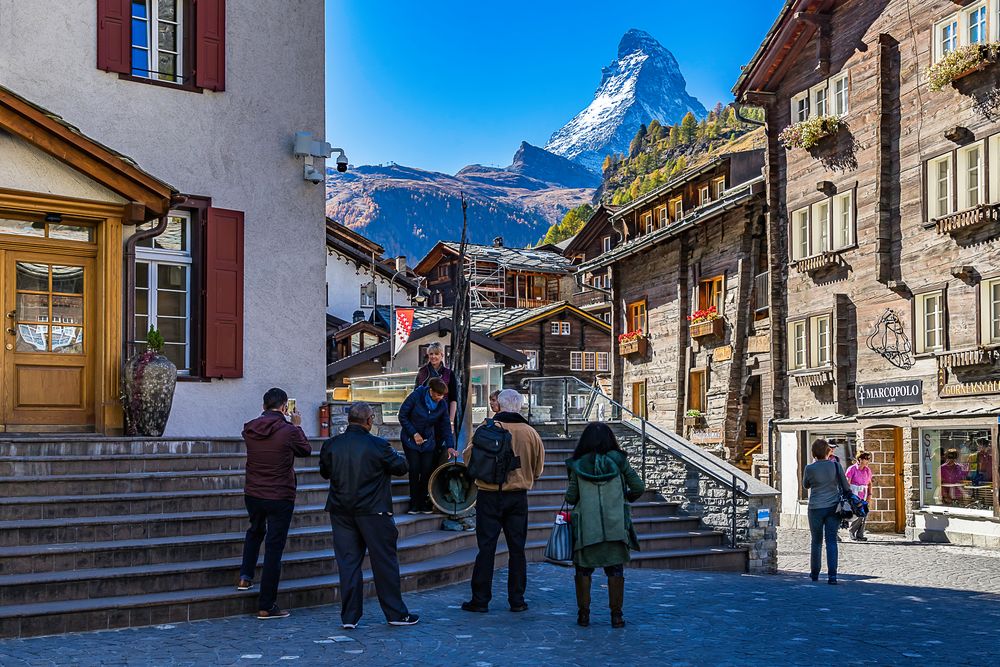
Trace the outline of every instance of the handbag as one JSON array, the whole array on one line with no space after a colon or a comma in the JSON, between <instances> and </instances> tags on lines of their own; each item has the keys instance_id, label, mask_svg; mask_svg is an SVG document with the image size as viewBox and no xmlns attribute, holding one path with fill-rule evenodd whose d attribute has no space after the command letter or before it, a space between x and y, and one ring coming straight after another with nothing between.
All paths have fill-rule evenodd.
<instances>
[{"instance_id":1,"label":"handbag","mask_svg":"<svg viewBox=\"0 0 1000 667\"><path fill-rule=\"evenodd\" d=\"M572 527L567 520L568 514L565 510L565 502L563 508L556 516L545 550L544 556L546 560L555 564L566 566L572 565L573 552L572 535Z\"/></svg>"},{"instance_id":2,"label":"handbag","mask_svg":"<svg viewBox=\"0 0 1000 667\"><path fill-rule=\"evenodd\" d=\"M839 461L834 461L837 469L838 482L841 484L841 490L840 499L837 505L837 517L843 520L851 519L855 516L854 505L854 495L851 490L849 485L845 488L843 485L844 475Z\"/></svg>"}]
</instances>

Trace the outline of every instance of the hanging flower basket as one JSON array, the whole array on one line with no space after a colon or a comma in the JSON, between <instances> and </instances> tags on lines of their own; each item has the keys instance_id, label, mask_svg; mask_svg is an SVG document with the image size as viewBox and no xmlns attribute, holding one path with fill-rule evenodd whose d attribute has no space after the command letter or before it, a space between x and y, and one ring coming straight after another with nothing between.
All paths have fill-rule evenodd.
<instances>
[{"instance_id":1,"label":"hanging flower basket","mask_svg":"<svg viewBox=\"0 0 1000 667\"><path fill-rule=\"evenodd\" d=\"M702 425L705 420L705 415L701 411L692 409L687 411L684 417L684 425L692 427Z\"/></svg>"},{"instance_id":2,"label":"hanging flower basket","mask_svg":"<svg viewBox=\"0 0 1000 667\"><path fill-rule=\"evenodd\" d=\"M826 138L836 135L844 125L840 117L827 115L811 118L789 126L782 130L778 138L779 142L788 150L795 148L802 148L810 150L816 147Z\"/></svg>"},{"instance_id":3,"label":"hanging flower basket","mask_svg":"<svg viewBox=\"0 0 1000 667\"><path fill-rule=\"evenodd\" d=\"M938 62L927 70L931 91L938 91L966 76L984 69L997 62L1000 57L1000 44L996 43L974 44L958 48L946 55Z\"/></svg>"},{"instance_id":4,"label":"hanging flower basket","mask_svg":"<svg viewBox=\"0 0 1000 667\"><path fill-rule=\"evenodd\" d=\"M619 355L624 356L632 354L637 354L644 355L647 350L648 340L641 330L629 332L619 335L618 339L619 347Z\"/></svg>"}]
</instances>

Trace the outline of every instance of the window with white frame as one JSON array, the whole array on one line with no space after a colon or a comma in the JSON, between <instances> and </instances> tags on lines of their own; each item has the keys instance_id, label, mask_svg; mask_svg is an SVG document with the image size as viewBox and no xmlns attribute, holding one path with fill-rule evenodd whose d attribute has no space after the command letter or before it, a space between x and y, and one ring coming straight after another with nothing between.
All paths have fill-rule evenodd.
<instances>
[{"instance_id":1,"label":"window with white frame","mask_svg":"<svg viewBox=\"0 0 1000 667\"><path fill-rule=\"evenodd\" d=\"M607 253L612 249L612 240L611 236L605 236L602 240L602 252Z\"/></svg>"},{"instance_id":2,"label":"window with white frame","mask_svg":"<svg viewBox=\"0 0 1000 667\"><path fill-rule=\"evenodd\" d=\"M712 180L713 190L713 198L717 200L722 198L726 188L725 182L725 178L726 177L722 176Z\"/></svg>"},{"instance_id":3,"label":"window with white frame","mask_svg":"<svg viewBox=\"0 0 1000 667\"><path fill-rule=\"evenodd\" d=\"M954 213L952 206L952 186L951 167L952 157L950 154L928 162L928 196L931 218L939 218Z\"/></svg>"},{"instance_id":4,"label":"window with white frame","mask_svg":"<svg viewBox=\"0 0 1000 667\"><path fill-rule=\"evenodd\" d=\"M570 370L575 371L583 371L583 352L575 351L570 351Z\"/></svg>"},{"instance_id":5,"label":"window with white frame","mask_svg":"<svg viewBox=\"0 0 1000 667\"><path fill-rule=\"evenodd\" d=\"M983 182L984 173L983 164L983 143L977 143L962 148L957 151L958 163L958 210L963 210L975 207L982 203L984 191Z\"/></svg>"},{"instance_id":6,"label":"window with white frame","mask_svg":"<svg viewBox=\"0 0 1000 667\"><path fill-rule=\"evenodd\" d=\"M670 219L675 222L683 218L684 213L683 208L683 197L679 196L671 199L669 203Z\"/></svg>"},{"instance_id":7,"label":"window with white frame","mask_svg":"<svg viewBox=\"0 0 1000 667\"><path fill-rule=\"evenodd\" d=\"M699 188L699 205L704 205L711 202L710 187L706 185Z\"/></svg>"},{"instance_id":8,"label":"window with white frame","mask_svg":"<svg viewBox=\"0 0 1000 667\"><path fill-rule=\"evenodd\" d=\"M934 63L959 48L976 44L981 44L993 41L1000 41L1000 3L996 0L979 0L945 17L934 25L932 56ZM991 13L991 4L995 6Z\"/></svg>"},{"instance_id":9,"label":"window with white frame","mask_svg":"<svg viewBox=\"0 0 1000 667\"><path fill-rule=\"evenodd\" d=\"M550 332L552 335L567 336L571 334L571 323L567 321L552 321L550 324Z\"/></svg>"},{"instance_id":10,"label":"window with white frame","mask_svg":"<svg viewBox=\"0 0 1000 667\"><path fill-rule=\"evenodd\" d=\"M668 223L667 206L661 206L656 209L657 217L657 228L665 227Z\"/></svg>"},{"instance_id":11,"label":"window with white frame","mask_svg":"<svg viewBox=\"0 0 1000 667\"><path fill-rule=\"evenodd\" d=\"M181 374L189 374L191 370L190 330L191 308L191 273L192 259L191 236L191 216L188 212L170 211L165 231L158 236L138 243L136 247L135 324L136 344L143 344L150 327L155 327L165 339L163 354L171 360ZM137 229L143 230L156 223L146 223Z\"/></svg>"},{"instance_id":12,"label":"window with white frame","mask_svg":"<svg viewBox=\"0 0 1000 667\"><path fill-rule=\"evenodd\" d=\"M841 72L796 95L791 98L791 117L794 124L813 118L832 115L837 116L845 116L849 111L850 82L848 72Z\"/></svg>"},{"instance_id":13,"label":"window with white frame","mask_svg":"<svg viewBox=\"0 0 1000 667\"><path fill-rule=\"evenodd\" d=\"M377 292L376 283L374 281L361 285L360 290L360 307L374 307L376 304L376 298Z\"/></svg>"},{"instance_id":14,"label":"window with white frame","mask_svg":"<svg viewBox=\"0 0 1000 667\"><path fill-rule=\"evenodd\" d=\"M988 160L990 164L988 171L990 175L990 183L989 198L991 202L996 202L1000 201L1000 134L996 134L988 139L989 152L988 155ZM1000 23L1000 0L998 0L998 18L997 22Z\"/></svg>"},{"instance_id":15,"label":"window with white frame","mask_svg":"<svg viewBox=\"0 0 1000 667\"><path fill-rule=\"evenodd\" d=\"M605 312L602 316L602 318L605 322L610 324L611 322L612 316L611 312Z\"/></svg>"},{"instance_id":16,"label":"window with white frame","mask_svg":"<svg viewBox=\"0 0 1000 667\"><path fill-rule=\"evenodd\" d=\"M526 370L538 370L538 350L521 350L521 352L528 358L523 368Z\"/></svg>"},{"instance_id":17,"label":"window with white frame","mask_svg":"<svg viewBox=\"0 0 1000 667\"><path fill-rule=\"evenodd\" d=\"M806 91L792 97L791 102L791 117L793 123L803 122L809 118L809 93Z\"/></svg>"},{"instance_id":18,"label":"window with white frame","mask_svg":"<svg viewBox=\"0 0 1000 667\"><path fill-rule=\"evenodd\" d=\"M184 25L183 9L185 3L181 0L131 0L131 59L133 76L175 83L183 83Z\"/></svg>"},{"instance_id":19,"label":"window with white frame","mask_svg":"<svg viewBox=\"0 0 1000 667\"><path fill-rule=\"evenodd\" d=\"M916 353L926 353L943 350L945 346L944 291L934 291L921 294L915 296Z\"/></svg>"},{"instance_id":20,"label":"window with white frame","mask_svg":"<svg viewBox=\"0 0 1000 667\"><path fill-rule=\"evenodd\" d=\"M609 361L610 357L608 352L596 352L597 370L599 372L607 372L609 369Z\"/></svg>"},{"instance_id":21,"label":"window with white frame","mask_svg":"<svg viewBox=\"0 0 1000 667\"><path fill-rule=\"evenodd\" d=\"M583 370L585 371L592 372L596 370L596 352L584 352L584 366Z\"/></svg>"},{"instance_id":22,"label":"window with white frame","mask_svg":"<svg viewBox=\"0 0 1000 667\"><path fill-rule=\"evenodd\" d=\"M1000 343L1000 277L988 280L983 280L980 284L980 316L981 328L980 345L991 345Z\"/></svg>"},{"instance_id":23,"label":"window with white frame","mask_svg":"<svg viewBox=\"0 0 1000 667\"><path fill-rule=\"evenodd\" d=\"M829 368L832 364L832 318L830 314L822 314L789 322L788 328L789 342L789 370L803 370L815 368Z\"/></svg>"},{"instance_id":24,"label":"window with white frame","mask_svg":"<svg viewBox=\"0 0 1000 667\"><path fill-rule=\"evenodd\" d=\"M818 255L827 251L839 251L853 246L855 241L855 227L856 219L854 201L854 190L852 189L794 211L791 218L791 259L795 261Z\"/></svg>"},{"instance_id":25,"label":"window with white frame","mask_svg":"<svg viewBox=\"0 0 1000 667\"><path fill-rule=\"evenodd\" d=\"M642 226L646 233L651 233L654 229L654 219L651 211L648 213L644 214L642 218L643 222Z\"/></svg>"}]
</instances>

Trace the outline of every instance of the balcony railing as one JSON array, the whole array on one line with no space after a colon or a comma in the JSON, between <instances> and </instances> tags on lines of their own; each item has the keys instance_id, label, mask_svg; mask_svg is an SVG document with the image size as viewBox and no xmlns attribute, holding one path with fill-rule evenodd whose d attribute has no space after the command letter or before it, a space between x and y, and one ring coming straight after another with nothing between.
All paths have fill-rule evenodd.
<instances>
[{"instance_id":1,"label":"balcony railing","mask_svg":"<svg viewBox=\"0 0 1000 667\"><path fill-rule=\"evenodd\" d=\"M1000 359L1000 349L979 347L973 349L958 351L942 352L937 355L940 368L956 368L992 364Z\"/></svg>"},{"instance_id":2,"label":"balcony railing","mask_svg":"<svg viewBox=\"0 0 1000 667\"><path fill-rule=\"evenodd\" d=\"M992 223L1000 222L1000 204L984 204L979 206L935 219L934 223L938 234L944 234Z\"/></svg>"},{"instance_id":3,"label":"balcony railing","mask_svg":"<svg viewBox=\"0 0 1000 667\"><path fill-rule=\"evenodd\" d=\"M768 309L770 301L769 294L769 272L764 272L757 275L754 280L754 288L755 310L758 312Z\"/></svg>"},{"instance_id":4,"label":"balcony railing","mask_svg":"<svg viewBox=\"0 0 1000 667\"><path fill-rule=\"evenodd\" d=\"M516 301L516 307L529 309L547 305L553 302L552 300L543 298L530 298L518 297Z\"/></svg>"},{"instance_id":5,"label":"balcony railing","mask_svg":"<svg viewBox=\"0 0 1000 667\"><path fill-rule=\"evenodd\" d=\"M827 251L815 256L797 260L793 264L795 269L801 273L813 273L831 267L838 265L839 261L837 253Z\"/></svg>"}]
</instances>

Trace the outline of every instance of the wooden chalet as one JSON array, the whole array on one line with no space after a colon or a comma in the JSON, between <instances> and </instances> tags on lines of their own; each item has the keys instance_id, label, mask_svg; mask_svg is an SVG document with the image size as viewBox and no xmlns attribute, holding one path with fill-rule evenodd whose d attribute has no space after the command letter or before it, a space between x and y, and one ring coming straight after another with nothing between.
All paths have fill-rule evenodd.
<instances>
[{"instance_id":1,"label":"wooden chalet","mask_svg":"<svg viewBox=\"0 0 1000 667\"><path fill-rule=\"evenodd\" d=\"M564 298L559 279L572 273L571 262L558 251L505 247L502 237L497 237L491 245L468 244L464 266L459 266L459 243L440 242L413 268L416 274L426 279L425 287L430 291L430 302L433 307L451 307L454 302L454 278L459 270L463 270L470 285L471 308L512 308L529 309L557 302Z\"/></svg>"},{"instance_id":2,"label":"wooden chalet","mask_svg":"<svg viewBox=\"0 0 1000 667\"><path fill-rule=\"evenodd\" d=\"M764 242L762 150L754 148L759 132L740 139L742 150L709 158L660 187L611 213L607 222L614 234L592 234L606 243L610 235L624 240L577 267L582 275L607 275L613 297L612 319L617 345L613 365L615 397L638 415L687 435L690 439L749 469L753 454L760 450L771 405L764 398L771 390L766 261Z\"/></svg>"},{"instance_id":3,"label":"wooden chalet","mask_svg":"<svg viewBox=\"0 0 1000 667\"><path fill-rule=\"evenodd\" d=\"M576 267L610 251L621 242L621 237L611 224L611 215L620 208L602 203L598 205L594 212L577 234L573 236L561 251ZM598 270L584 273L577 271L563 279L563 290L569 302L607 322L611 323L611 286L610 271L606 266Z\"/></svg>"},{"instance_id":4,"label":"wooden chalet","mask_svg":"<svg viewBox=\"0 0 1000 667\"><path fill-rule=\"evenodd\" d=\"M767 239L772 276L771 303L775 329L771 357L780 379L773 390L780 438L774 466L783 493L782 514L788 523L806 525L805 495L800 490L801 470L810 461L809 446L816 438L828 439L846 464L861 448L872 453L875 478L870 528L926 538L1000 546L1000 507L996 489L997 433L1000 410L1000 114L998 48L1000 41L1000 3L995 0L789 0L733 90L739 102L764 107L767 119ZM950 457L965 471L959 476L942 472Z\"/></svg>"}]
</instances>

